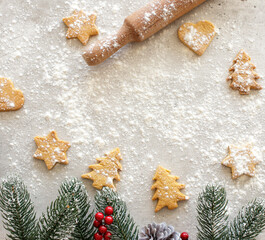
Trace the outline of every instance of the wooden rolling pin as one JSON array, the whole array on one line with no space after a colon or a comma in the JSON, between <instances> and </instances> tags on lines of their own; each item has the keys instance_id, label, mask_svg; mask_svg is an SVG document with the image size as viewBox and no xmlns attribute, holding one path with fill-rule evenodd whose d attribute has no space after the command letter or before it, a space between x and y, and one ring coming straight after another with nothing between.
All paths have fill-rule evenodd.
<instances>
[{"instance_id":1,"label":"wooden rolling pin","mask_svg":"<svg viewBox=\"0 0 265 240\"><path fill-rule=\"evenodd\" d=\"M139 42L143 41L151 36L178 18L190 11L197 6L206 1L207 0L154 0L148 4L132 14L125 19L123 25L117 34L106 40L100 41L95 44L90 46L83 55L84 58L88 65L96 65L102 62L108 58L121 48L130 42L134 41Z\"/></svg>"}]
</instances>

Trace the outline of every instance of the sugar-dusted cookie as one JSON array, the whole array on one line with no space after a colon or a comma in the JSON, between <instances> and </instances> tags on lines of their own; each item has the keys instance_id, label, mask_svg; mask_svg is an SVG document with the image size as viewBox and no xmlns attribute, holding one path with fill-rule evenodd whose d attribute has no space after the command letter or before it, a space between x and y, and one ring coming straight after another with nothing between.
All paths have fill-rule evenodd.
<instances>
[{"instance_id":1,"label":"sugar-dusted cookie","mask_svg":"<svg viewBox=\"0 0 265 240\"><path fill-rule=\"evenodd\" d=\"M185 23L181 26L180 27L178 31L178 36L181 42L182 42L195 53L201 56L205 51L213 39L216 34L215 27L211 22L204 20L205 21L200 21L195 24L191 23Z\"/></svg>"},{"instance_id":2,"label":"sugar-dusted cookie","mask_svg":"<svg viewBox=\"0 0 265 240\"><path fill-rule=\"evenodd\" d=\"M80 11L74 10L73 15L69 17L63 18L63 22L69 27L66 36L66 38L78 38L84 46L85 45L86 45L91 35L97 35L99 32L95 24L96 19L96 15L94 14L93 14L89 16L86 14L81 10Z\"/></svg>"},{"instance_id":3,"label":"sugar-dusted cookie","mask_svg":"<svg viewBox=\"0 0 265 240\"><path fill-rule=\"evenodd\" d=\"M34 138L35 141L38 148L34 154L34 158L39 159L44 161L46 165L49 170L53 168L54 167L56 163L68 164L68 161L66 156L66 152L70 147L70 143L65 141L59 140L55 131L51 131L46 137L40 137L38 136Z\"/></svg>"},{"instance_id":4,"label":"sugar-dusted cookie","mask_svg":"<svg viewBox=\"0 0 265 240\"><path fill-rule=\"evenodd\" d=\"M227 148L229 152L227 156L222 162L223 165L231 168L232 174L232 179L235 179L243 175L247 175L251 177L255 176L255 167L259 162L252 150L253 147L252 144L245 144L247 145L238 146L232 145Z\"/></svg>"},{"instance_id":5,"label":"sugar-dusted cookie","mask_svg":"<svg viewBox=\"0 0 265 240\"><path fill-rule=\"evenodd\" d=\"M19 90L15 89L13 84L12 81L5 78L0 78L0 112L5 111L14 111L19 109L23 106L24 102L24 98L23 93Z\"/></svg>"},{"instance_id":6,"label":"sugar-dusted cookie","mask_svg":"<svg viewBox=\"0 0 265 240\"><path fill-rule=\"evenodd\" d=\"M155 212L157 212L167 205L168 209L173 209L178 207L178 203L177 202L182 200L186 200L190 199L179 191L184 188L185 188L185 184L180 184L175 181L179 179L179 177L171 175L170 173L171 171L166 169L161 166L158 166L154 177L153 180L157 181L152 185L151 189L156 189L153 197L152 200L157 200L158 198L158 202L155 209Z\"/></svg>"},{"instance_id":7,"label":"sugar-dusted cookie","mask_svg":"<svg viewBox=\"0 0 265 240\"><path fill-rule=\"evenodd\" d=\"M102 189L104 186L116 189L113 183L114 179L118 181L120 181L119 171L122 170L122 166L120 162L122 159L121 155L120 150L119 148L115 148L110 152L106 154L105 153L105 157L95 159L100 163L92 165L88 167L94 170L89 173L85 174L82 175L82 178L91 179L93 182L93 186L98 189Z\"/></svg>"},{"instance_id":8,"label":"sugar-dusted cookie","mask_svg":"<svg viewBox=\"0 0 265 240\"><path fill-rule=\"evenodd\" d=\"M240 51L234 60L232 66L229 70L230 74L228 78L227 77L227 81L231 81L230 86L232 89L240 91L239 92L239 93L244 95L249 94L249 93L251 89L258 90L262 89L262 87L255 81L261 77L254 71L256 67L255 67L253 63L250 62L251 59L245 51L241 50Z\"/></svg>"}]
</instances>

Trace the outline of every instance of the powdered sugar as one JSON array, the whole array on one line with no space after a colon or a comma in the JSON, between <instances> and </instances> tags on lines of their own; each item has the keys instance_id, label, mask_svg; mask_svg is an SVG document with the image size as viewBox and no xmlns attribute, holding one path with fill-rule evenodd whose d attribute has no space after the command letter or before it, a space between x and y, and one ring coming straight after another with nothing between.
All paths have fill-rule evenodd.
<instances>
[{"instance_id":1,"label":"powdered sugar","mask_svg":"<svg viewBox=\"0 0 265 240\"><path fill-rule=\"evenodd\" d=\"M185 40L187 44L191 45L195 45L196 47L196 45L193 41L193 40L196 36L197 34L197 30L192 26L188 26L187 29L189 30L184 37L184 41Z\"/></svg>"}]
</instances>

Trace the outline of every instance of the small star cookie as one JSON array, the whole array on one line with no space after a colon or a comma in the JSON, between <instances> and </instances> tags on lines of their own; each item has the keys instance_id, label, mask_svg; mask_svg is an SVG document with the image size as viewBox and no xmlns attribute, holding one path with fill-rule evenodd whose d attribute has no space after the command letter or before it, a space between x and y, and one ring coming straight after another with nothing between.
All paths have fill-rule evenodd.
<instances>
[{"instance_id":1,"label":"small star cookie","mask_svg":"<svg viewBox=\"0 0 265 240\"><path fill-rule=\"evenodd\" d=\"M255 176L255 167L259 162L256 157L253 153L252 148L252 144L247 144L242 146L238 146L232 145L227 148L229 152L227 156L222 162L223 165L231 168L232 174L232 179L235 179L243 175L247 175L251 177Z\"/></svg>"},{"instance_id":2,"label":"small star cookie","mask_svg":"<svg viewBox=\"0 0 265 240\"><path fill-rule=\"evenodd\" d=\"M24 98L23 93L19 90L15 89L13 84L12 81L5 78L0 78L0 112L7 111L14 111L20 109L24 104Z\"/></svg>"},{"instance_id":3,"label":"small star cookie","mask_svg":"<svg viewBox=\"0 0 265 240\"><path fill-rule=\"evenodd\" d=\"M55 131L51 131L46 137L40 137L38 136L34 138L35 141L38 148L34 154L34 158L39 159L44 161L46 165L49 170L53 168L54 167L56 163L68 164L68 161L66 156L66 152L70 147L70 143L65 141L59 140Z\"/></svg>"},{"instance_id":4,"label":"small star cookie","mask_svg":"<svg viewBox=\"0 0 265 240\"><path fill-rule=\"evenodd\" d=\"M228 78L227 77L227 81L231 81L230 86L233 90L238 90L240 94L245 95L249 94L249 93L251 89L256 90L261 90L262 88L256 81L261 77L254 71L256 67L255 67L253 63L250 62L251 59L245 51L241 50L240 51L234 60L232 66L229 70L230 74Z\"/></svg>"},{"instance_id":5,"label":"small star cookie","mask_svg":"<svg viewBox=\"0 0 265 240\"><path fill-rule=\"evenodd\" d=\"M180 184L175 181L179 179L179 177L171 175L170 173L171 171L166 169L161 166L158 166L154 177L153 180L157 181L152 185L151 190L156 189L155 193L153 196L152 200L157 200L158 198L158 202L155 209L155 212L157 212L166 206L170 209L174 209L178 207L178 201L187 200L190 198L186 196L179 191L184 188L185 188L185 184Z\"/></svg>"},{"instance_id":6,"label":"small star cookie","mask_svg":"<svg viewBox=\"0 0 265 240\"><path fill-rule=\"evenodd\" d=\"M82 10L78 11L76 9L73 13L73 16L63 18L63 22L69 27L66 36L66 38L78 38L84 46L85 45L86 45L91 35L98 35L99 32L95 24L96 19L96 15L94 14L87 16Z\"/></svg>"},{"instance_id":7,"label":"small star cookie","mask_svg":"<svg viewBox=\"0 0 265 240\"><path fill-rule=\"evenodd\" d=\"M119 148L115 148L110 152L106 154L105 153L105 157L95 159L100 163L92 165L88 167L94 170L89 173L85 174L82 175L82 178L91 179L93 182L93 186L98 189L102 189L104 186L115 189L113 182L114 179L118 181L120 181L119 171L122 170L122 166L120 162L122 159L121 155L120 150Z\"/></svg>"},{"instance_id":8,"label":"small star cookie","mask_svg":"<svg viewBox=\"0 0 265 240\"><path fill-rule=\"evenodd\" d=\"M215 27L211 22L204 20L205 21L200 21L195 24L191 23L185 23L181 26L180 27L178 31L178 36L181 42L189 48L194 52L200 56L203 54L215 36L216 34Z\"/></svg>"}]
</instances>

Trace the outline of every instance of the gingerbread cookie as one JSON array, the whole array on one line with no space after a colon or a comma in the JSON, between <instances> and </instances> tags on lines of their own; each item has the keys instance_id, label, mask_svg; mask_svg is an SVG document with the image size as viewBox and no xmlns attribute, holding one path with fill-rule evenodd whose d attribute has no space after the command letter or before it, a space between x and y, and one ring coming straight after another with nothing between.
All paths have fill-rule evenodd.
<instances>
[{"instance_id":1,"label":"gingerbread cookie","mask_svg":"<svg viewBox=\"0 0 265 240\"><path fill-rule=\"evenodd\" d=\"M120 181L120 177L118 171L122 170L122 166L120 162L122 159L119 148L115 148L115 149L105 155L105 157L95 159L100 163L92 165L88 167L94 170L89 173L85 174L82 175L82 178L91 179L93 182L93 186L98 189L102 189L104 186L116 189L113 183L114 179L118 181Z\"/></svg>"},{"instance_id":2,"label":"gingerbread cookie","mask_svg":"<svg viewBox=\"0 0 265 240\"><path fill-rule=\"evenodd\" d=\"M89 16L86 14L81 10L79 11L76 10L73 12L73 16L63 18L63 22L69 27L66 36L66 38L78 38L83 45L86 45L91 35L98 35L99 32L95 24L96 19L96 15L94 14L93 14Z\"/></svg>"},{"instance_id":3,"label":"gingerbread cookie","mask_svg":"<svg viewBox=\"0 0 265 240\"><path fill-rule=\"evenodd\" d=\"M232 145L227 148L229 152L227 156L222 162L223 165L231 168L232 174L232 179L235 179L243 175L247 175L251 177L255 176L255 167L259 162L254 154L253 155L252 148L252 144L247 144L242 146L238 146Z\"/></svg>"},{"instance_id":4,"label":"gingerbread cookie","mask_svg":"<svg viewBox=\"0 0 265 240\"><path fill-rule=\"evenodd\" d=\"M262 89L262 87L255 81L261 77L254 71L256 67L255 67L253 63L250 62L251 59L245 51L241 50L240 51L234 60L232 66L229 70L230 74L228 78L227 77L227 81L231 81L230 86L233 90L238 90L240 94L245 95L249 94L249 93L251 89L258 90Z\"/></svg>"},{"instance_id":5,"label":"gingerbread cookie","mask_svg":"<svg viewBox=\"0 0 265 240\"><path fill-rule=\"evenodd\" d=\"M70 143L65 141L59 140L55 131L51 131L46 137L40 137L38 136L34 138L35 141L38 148L34 154L34 158L39 159L44 161L46 165L49 170L53 168L54 167L56 163L68 164L68 161L66 156L66 152L70 147Z\"/></svg>"},{"instance_id":6,"label":"gingerbread cookie","mask_svg":"<svg viewBox=\"0 0 265 240\"><path fill-rule=\"evenodd\" d=\"M185 188L185 184L180 184L175 181L179 179L179 177L171 175L170 173L171 171L166 169L161 166L158 166L154 177L153 180L157 181L152 185L151 189L156 189L155 193L152 199L153 200L157 200L158 198L158 202L155 209L155 212L157 212L166 206L170 209L174 209L178 207L178 201L187 200L190 198L186 196L179 191L184 188Z\"/></svg>"},{"instance_id":7,"label":"gingerbread cookie","mask_svg":"<svg viewBox=\"0 0 265 240\"><path fill-rule=\"evenodd\" d=\"M5 111L14 111L19 109L23 106L24 102L24 98L23 93L19 90L15 89L13 84L12 81L5 78L0 78L0 112Z\"/></svg>"},{"instance_id":8,"label":"gingerbread cookie","mask_svg":"<svg viewBox=\"0 0 265 240\"><path fill-rule=\"evenodd\" d=\"M178 31L178 36L181 42L197 54L201 56L205 51L213 39L216 34L215 27L211 22L207 21L200 21L195 24L191 23L186 23L181 26L180 27Z\"/></svg>"}]
</instances>

